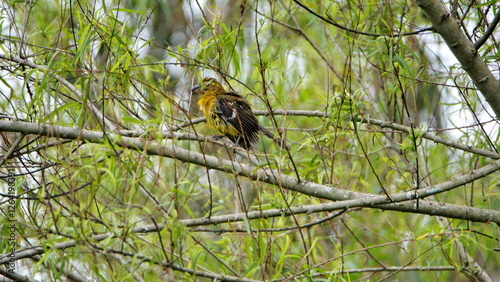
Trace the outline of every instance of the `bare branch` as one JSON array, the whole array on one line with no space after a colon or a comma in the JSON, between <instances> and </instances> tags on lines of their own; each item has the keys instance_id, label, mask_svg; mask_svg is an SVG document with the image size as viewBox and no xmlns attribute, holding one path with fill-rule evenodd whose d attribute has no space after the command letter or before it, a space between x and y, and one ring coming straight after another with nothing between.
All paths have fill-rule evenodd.
<instances>
[{"instance_id":1,"label":"bare branch","mask_svg":"<svg viewBox=\"0 0 500 282\"><path fill-rule=\"evenodd\" d=\"M493 222L500 223L500 211L478 209L473 212L459 208L451 210L445 208L439 203L419 200L418 210L410 200L420 199L456 188L479 179L500 169L500 160L495 161L466 175L456 176L453 180L414 191L391 194L392 203L384 196L349 191L308 181L297 181L297 179L268 168L260 168L191 151L175 146L162 145L155 141L146 141L142 139L125 137L114 134L107 134L105 139L119 146L135 150L143 151L150 155L163 156L229 173L234 173L254 180L263 182L308 195L334 201L344 201L330 204L335 205L343 205L338 208L348 208L354 206L374 207L383 209L442 216L452 218L462 219L480 222ZM104 141L104 133L74 128L16 121L0 121L0 131L22 132L26 134L37 134L52 137L57 137L71 139L83 139L91 142L100 143ZM403 203L397 202L410 201Z\"/></svg>"},{"instance_id":2,"label":"bare branch","mask_svg":"<svg viewBox=\"0 0 500 282\"><path fill-rule=\"evenodd\" d=\"M10 279L12 279L12 281L31 282L37 281L37 280L29 278L19 274L10 272L2 266L0 266L0 275L4 276ZM8 263L8 260L7 261Z\"/></svg>"},{"instance_id":3,"label":"bare branch","mask_svg":"<svg viewBox=\"0 0 500 282\"><path fill-rule=\"evenodd\" d=\"M461 65L481 92L495 113L496 117L500 119L500 83L493 75L484 61L478 54L476 48L463 32L460 28L456 20L449 13L440 0L415 0L423 11L434 27L444 40Z\"/></svg>"},{"instance_id":4,"label":"bare branch","mask_svg":"<svg viewBox=\"0 0 500 282\"><path fill-rule=\"evenodd\" d=\"M424 32L433 30L433 28L426 28L411 32L406 33L390 34L385 35L383 34L379 34L364 32L357 30L351 29L343 26L330 19L325 18L325 17L320 15L316 12L305 5L300 1L296 0L294 0L294 2L307 11L318 18L327 23L343 30L352 33L369 36L375 37L379 37L383 36L388 37L398 37L418 34Z\"/></svg>"},{"instance_id":5,"label":"bare branch","mask_svg":"<svg viewBox=\"0 0 500 282\"><path fill-rule=\"evenodd\" d=\"M474 44L475 49L478 50L487 40L493 33L497 26L500 21L500 10L498 10L497 13L492 21L488 27L485 32Z\"/></svg>"},{"instance_id":6,"label":"bare branch","mask_svg":"<svg viewBox=\"0 0 500 282\"><path fill-rule=\"evenodd\" d=\"M421 137L447 146L468 152L487 157L494 159L500 159L500 154L495 152L473 147L468 145L456 142L427 131L421 135ZM370 118L366 118L362 116L357 116L356 119L359 122L379 126L382 128L390 128L405 133L410 133L412 128L392 122L389 122ZM329 118L332 116L326 112L318 111L290 110L273 110L274 115L295 116L299 116L320 117ZM268 115L268 111L254 111L256 115Z\"/></svg>"}]
</instances>

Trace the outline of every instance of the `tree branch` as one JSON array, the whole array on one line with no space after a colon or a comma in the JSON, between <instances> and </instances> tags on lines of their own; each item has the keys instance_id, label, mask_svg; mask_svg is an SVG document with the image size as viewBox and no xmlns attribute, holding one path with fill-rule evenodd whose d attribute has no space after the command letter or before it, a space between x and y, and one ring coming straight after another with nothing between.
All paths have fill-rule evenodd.
<instances>
[{"instance_id":1,"label":"tree branch","mask_svg":"<svg viewBox=\"0 0 500 282\"><path fill-rule=\"evenodd\" d=\"M496 117L500 119L500 83L493 75L484 61L478 54L476 49L472 43L461 30L457 22L446 9L440 0L416 0L416 2L424 12L426 16L432 24L436 32L438 32L444 40L465 71L466 71L485 98L495 113Z\"/></svg>"},{"instance_id":2,"label":"tree branch","mask_svg":"<svg viewBox=\"0 0 500 282\"><path fill-rule=\"evenodd\" d=\"M124 255L136 257L149 262L154 262L175 270L189 273L196 276L212 278L213 280L226 281L257 281L255 280L247 279L225 275L200 271L195 270L171 263L164 262L160 262L136 253L131 254L120 251L121 252L115 252ZM43 254L48 250L42 246L33 246L24 249L20 252L16 252L15 260L17 260ZM74 247L81 242L76 240L70 240L65 242L53 244L51 248L59 250L63 250ZM101 235L96 235L91 238L94 242L100 242L110 237L110 234L99 234ZM7 255L0 256L0 265L3 264L8 263L10 259ZM10 277L17 278L24 278L22 275L14 274ZM27 279L26 279L18 281L32 281ZM2 269L0 266L0 274ZM111 248L109 251L113 252Z\"/></svg>"},{"instance_id":3,"label":"tree branch","mask_svg":"<svg viewBox=\"0 0 500 282\"><path fill-rule=\"evenodd\" d=\"M423 138L453 148L494 159L500 159L500 154L493 151L486 150L450 140L448 138L440 136L431 132L427 131L420 136ZM355 121L373 125L383 128L390 128L405 133L409 133L413 131L410 127L391 122L369 118L368 119L362 116L357 116ZM325 112L319 111L295 110L273 110L272 115L293 116L320 117L321 118L331 118L331 114ZM181 125L173 126L171 130L176 131L194 124L200 123L206 121L205 117L201 117L182 124ZM120 130L116 132L129 137L136 137L143 136L144 132L125 130ZM194 140L201 139L191 134L187 134L185 135L175 135L175 138L185 140ZM253 113L258 116L266 116L270 114L270 112L266 110L254 110ZM170 131L165 131L161 134L166 138L172 138L173 136Z\"/></svg>"},{"instance_id":4,"label":"tree branch","mask_svg":"<svg viewBox=\"0 0 500 282\"><path fill-rule=\"evenodd\" d=\"M38 65L34 63L16 56L11 56L3 54L0 54L0 59L17 63L17 64L26 66L33 69L37 69L41 71L51 72L52 76L63 85L67 87L73 93L80 98L84 96L79 89L77 89L74 85L64 78L54 72L49 68L44 66ZM107 128L112 131L114 131L117 129L112 120L111 120L103 113L88 99L86 104L98 120L102 122L102 126Z\"/></svg>"},{"instance_id":5,"label":"tree branch","mask_svg":"<svg viewBox=\"0 0 500 282\"><path fill-rule=\"evenodd\" d=\"M494 159L500 159L500 154L495 152L473 147L472 146L456 142L427 131L421 135L421 137L444 145L464 151L487 157ZM409 127L392 122L388 122L381 120L374 119L361 116L357 116L355 121L363 123L379 126L382 128L390 128L405 133L409 133L413 130ZM289 110L273 110L273 115L294 116L305 116L314 117L331 118L330 114L320 111ZM268 111L253 111L257 115L269 115Z\"/></svg>"},{"instance_id":6,"label":"tree branch","mask_svg":"<svg viewBox=\"0 0 500 282\"><path fill-rule=\"evenodd\" d=\"M493 33L493 32L496 28L500 20L500 8L497 12L497 13L492 21L488 27L485 32L474 44L474 47L477 51L482 46Z\"/></svg>"},{"instance_id":7,"label":"tree branch","mask_svg":"<svg viewBox=\"0 0 500 282\"><path fill-rule=\"evenodd\" d=\"M28 282L33 282L38 281L16 273L9 272L5 267L1 266L0 267L0 275L7 277L8 278L13 280L11 281ZM10 262L7 259L6 263ZM3 278L2 280L4 281Z\"/></svg>"},{"instance_id":8,"label":"tree branch","mask_svg":"<svg viewBox=\"0 0 500 282\"><path fill-rule=\"evenodd\" d=\"M398 37L418 34L427 31L431 31L434 29L432 28L426 28L419 30L411 32L406 33L386 34L377 34L364 32L357 30L351 29L343 26L330 19L328 19L320 15L316 12L297 0L294 0L295 3L310 13L323 21L327 23L343 30L351 33L369 36L375 37L379 37L383 36L388 37Z\"/></svg>"},{"instance_id":9,"label":"tree branch","mask_svg":"<svg viewBox=\"0 0 500 282\"><path fill-rule=\"evenodd\" d=\"M445 207L441 203L419 200L419 209L415 208L414 204L411 200L420 199L456 188L479 179L500 169L500 160L495 161L466 175L456 176L453 180L436 185L407 192L396 193L391 195L392 203L384 196L349 191L308 181L297 181L297 179L268 168L258 168L254 166L206 155L170 145L163 145L155 141L145 141L141 138L133 138L125 137L114 134L106 134L106 140L118 146L135 150L143 151L148 154L167 157L186 162L229 173L234 173L254 180L266 183L308 195L334 201L342 201L328 204L335 205L342 205L336 208L348 208L354 206L361 206L416 213L482 222L494 222L500 225L500 211L477 209L472 211L469 207L465 210L459 206L452 210ZM82 139L90 142L101 143L105 140L104 133L77 128L73 128L17 121L0 121L0 131L21 132L25 134L33 134L70 139Z\"/></svg>"}]
</instances>

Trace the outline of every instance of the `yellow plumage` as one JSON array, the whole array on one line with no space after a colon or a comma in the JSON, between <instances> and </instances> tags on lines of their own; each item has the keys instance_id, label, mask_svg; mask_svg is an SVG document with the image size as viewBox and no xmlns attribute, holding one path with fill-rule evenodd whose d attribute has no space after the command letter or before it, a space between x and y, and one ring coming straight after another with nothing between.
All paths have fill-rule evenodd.
<instances>
[{"instance_id":1,"label":"yellow plumage","mask_svg":"<svg viewBox=\"0 0 500 282\"><path fill-rule=\"evenodd\" d=\"M216 130L243 148L250 149L252 144L258 140L257 132L261 129L258 122L252 111L250 104L239 94L225 91L221 84L212 78L205 78L200 84L193 87L192 91L201 94L198 104L201 110L206 117L207 123L210 127Z\"/></svg>"},{"instance_id":2,"label":"yellow plumage","mask_svg":"<svg viewBox=\"0 0 500 282\"><path fill-rule=\"evenodd\" d=\"M243 96L233 92L226 92L220 83L212 78L204 78L201 83L193 87L192 91L201 95L198 104L205 117L209 126L222 134L238 145L246 149L251 149L251 145L258 141L258 132L261 132L274 141L277 145L286 150L290 150L284 141L265 128L260 126L255 116L252 111L251 105L247 102Z\"/></svg>"}]
</instances>

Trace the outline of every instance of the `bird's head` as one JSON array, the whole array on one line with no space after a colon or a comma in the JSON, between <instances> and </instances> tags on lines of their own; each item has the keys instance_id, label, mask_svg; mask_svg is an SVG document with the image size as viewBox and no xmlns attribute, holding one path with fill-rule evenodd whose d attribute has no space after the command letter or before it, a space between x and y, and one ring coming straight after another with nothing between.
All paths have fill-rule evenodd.
<instances>
[{"instance_id":1,"label":"bird's head","mask_svg":"<svg viewBox=\"0 0 500 282\"><path fill-rule=\"evenodd\" d=\"M202 80L202 82L194 86L191 90L191 91L196 93L211 92L224 92L224 88L222 86L218 81L213 78L211 78L207 77Z\"/></svg>"}]
</instances>

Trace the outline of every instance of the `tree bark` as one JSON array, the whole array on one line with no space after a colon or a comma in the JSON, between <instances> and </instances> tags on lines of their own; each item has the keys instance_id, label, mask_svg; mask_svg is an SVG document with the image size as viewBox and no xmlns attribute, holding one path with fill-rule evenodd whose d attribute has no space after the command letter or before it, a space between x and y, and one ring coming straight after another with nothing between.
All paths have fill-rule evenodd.
<instances>
[{"instance_id":1,"label":"tree bark","mask_svg":"<svg viewBox=\"0 0 500 282\"><path fill-rule=\"evenodd\" d=\"M456 19L452 17L443 4L438 0L416 0L416 2L423 11L433 26L436 32L438 32L460 63L463 69L468 73L475 85L480 91L495 113L496 117L500 119L500 83L493 75L486 64L480 56L472 43L461 30Z\"/></svg>"}]
</instances>

